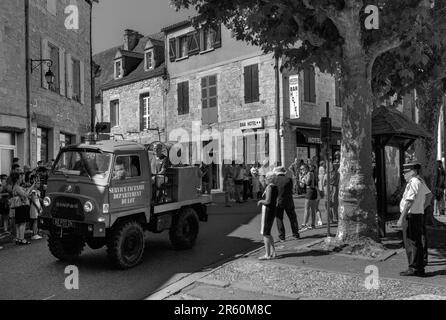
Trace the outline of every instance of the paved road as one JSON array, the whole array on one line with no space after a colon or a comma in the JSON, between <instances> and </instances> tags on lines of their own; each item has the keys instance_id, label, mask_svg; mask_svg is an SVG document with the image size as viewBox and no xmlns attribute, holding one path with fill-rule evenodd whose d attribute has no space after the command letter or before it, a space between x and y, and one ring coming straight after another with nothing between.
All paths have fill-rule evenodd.
<instances>
[{"instance_id":1,"label":"paved road","mask_svg":"<svg viewBox=\"0 0 446 320\"><path fill-rule=\"evenodd\" d=\"M94 251L87 248L76 265L79 269L79 290L66 290L64 285L65 279L68 275L64 273L67 263L60 262L51 256L47 248L46 240L35 242L31 246L19 247L12 245L7 245L0 253L0 299L141 299L164 286L184 276L189 273L194 272L219 261L226 259L240 252L255 248L260 244L261 239L258 233L259 225L258 211L253 202L227 208L221 206L209 207L209 222L200 224L201 229L196 245L192 250L182 251L175 251L171 248L167 233L157 234L147 233L147 247L142 264L130 270L121 271L111 269L108 264L105 248Z\"/></svg>"}]
</instances>

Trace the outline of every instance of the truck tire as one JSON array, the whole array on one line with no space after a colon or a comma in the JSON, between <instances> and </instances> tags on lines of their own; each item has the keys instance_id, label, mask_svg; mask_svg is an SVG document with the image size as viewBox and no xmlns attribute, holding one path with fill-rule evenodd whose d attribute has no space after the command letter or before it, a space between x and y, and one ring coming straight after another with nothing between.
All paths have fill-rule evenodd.
<instances>
[{"instance_id":1,"label":"truck tire","mask_svg":"<svg viewBox=\"0 0 446 320\"><path fill-rule=\"evenodd\" d=\"M194 209L190 208L186 208L181 210L179 214L175 216L169 234L171 243L175 250L180 250L189 249L193 247L195 243L199 230L199 222L198 217Z\"/></svg>"},{"instance_id":2,"label":"truck tire","mask_svg":"<svg viewBox=\"0 0 446 320\"><path fill-rule=\"evenodd\" d=\"M57 235L50 233L48 240L48 246L50 251L53 256L62 261L72 261L78 258L81 254L83 250L85 245L85 240L78 236L71 236L64 238L62 238Z\"/></svg>"},{"instance_id":3,"label":"truck tire","mask_svg":"<svg viewBox=\"0 0 446 320\"><path fill-rule=\"evenodd\" d=\"M109 237L107 245L107 253L108 257L114 266L120 269L127 269L135 266L140 263L144 253L145 246L144 235L144 231L141 225L135 221L126 221L114 226Z\"/></svg>"}]
</instances>

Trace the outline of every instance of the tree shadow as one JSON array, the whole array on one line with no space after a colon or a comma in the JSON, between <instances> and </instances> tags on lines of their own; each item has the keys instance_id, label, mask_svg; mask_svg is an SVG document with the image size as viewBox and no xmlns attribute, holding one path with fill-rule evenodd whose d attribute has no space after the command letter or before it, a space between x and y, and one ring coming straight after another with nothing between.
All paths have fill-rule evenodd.
<instances>
[{"instance_id":1,"label":"tree shadow","mask_svg":"<svg viewBox=\"0 0 446 320\"><path fill-rule=\"evenodd\" d=\"M299 257L312 257L325 256L331 254L331 252L324 250L310 250L308 251L303 251L290 253L286 253L278 255L276 259L292 258Z\"/></svg>"}]
</instances>

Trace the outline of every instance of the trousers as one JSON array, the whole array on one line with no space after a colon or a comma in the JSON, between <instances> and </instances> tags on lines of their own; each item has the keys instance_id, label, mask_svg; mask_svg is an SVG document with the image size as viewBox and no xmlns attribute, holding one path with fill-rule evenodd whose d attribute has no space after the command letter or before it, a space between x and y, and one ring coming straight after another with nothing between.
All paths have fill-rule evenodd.
<instances>
[{"instance_id":1,"label":"trousers","mask_svg":"<svg viewBox=\"0 0 446 320\"><path fill-rule=\"evenodd\" d=\"M285 212L289 219L293 236L298 236L299 234L299 229L297 217L294 205L290 205L285 208L278 206L276 209L276 222L278 230L279 235L279 239L285 240L285 227L283 221L284 212Z\"/></svg>"},{"instance_id":2,"label":"trousers","mask_svg":"<svg viewBox=\"0 0 446 320\"><path fill-rule=\"evenodd\" d=\"M426 234L425 219L423 214L408 214L402 223L403 237L404 244L408 261L409 268L415 271L419 271L423 272L424 268L427 263L427 239Z\"/></svg>"}]
</instances>

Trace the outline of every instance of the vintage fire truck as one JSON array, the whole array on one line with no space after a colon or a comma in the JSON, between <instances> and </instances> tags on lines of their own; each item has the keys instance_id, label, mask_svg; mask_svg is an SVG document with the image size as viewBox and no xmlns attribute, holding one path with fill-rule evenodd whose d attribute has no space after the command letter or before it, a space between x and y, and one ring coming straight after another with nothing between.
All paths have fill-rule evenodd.
<instances>
[{"instance_id":1,"label":"vintage fire truck","mask_svg":"<svg viewBox=\"0 0 446 320\"><path fill-rule=\"evenodd\" d=\"M194 247L199 230L199 221L207 222L207 206L211 201L210 196L200 194L199 168L195 166L165 166L170 148L164 144L157 143L156 152L152 150L153 145L143 145L135 142L106 140L64 147L59 153L49 176L46 196L43 201L44 211L39 220L39 227L47 232L49 250L57 259L71 261L80 255L86 244L94 250L107 246L107 254L114 266L122 269L131 268L141 262L145 247L144 234L146 230L156 233L168 230L172 247L178 250ZM160 162L164 169L160 174L157 167Z\"/></svg>"}]
</instances>

